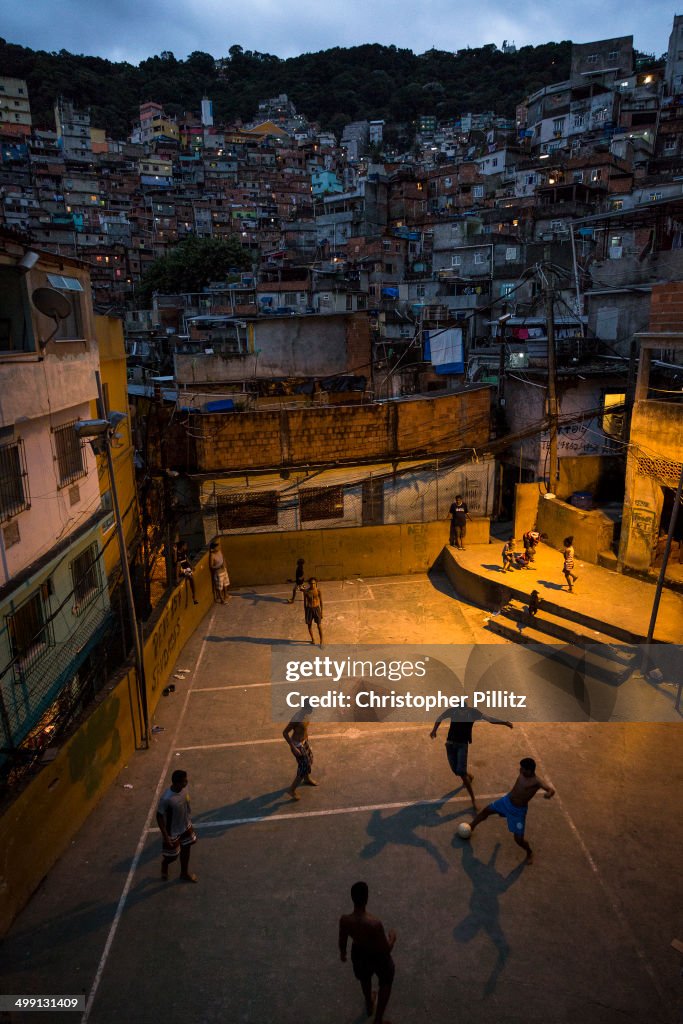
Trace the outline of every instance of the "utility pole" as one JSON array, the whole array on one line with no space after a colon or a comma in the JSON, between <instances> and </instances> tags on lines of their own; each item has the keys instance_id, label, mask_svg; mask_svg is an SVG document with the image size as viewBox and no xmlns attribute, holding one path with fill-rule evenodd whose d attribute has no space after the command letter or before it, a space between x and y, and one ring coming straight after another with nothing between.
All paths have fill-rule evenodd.
<instances>
[{"instance_id":1,"label":"utility pole","mask_svg":"<svg viewBox=\"0 0 683 1024\"><path fill-rule=\"evenodd\" d=\"M548 372L547 395L549 439L548 490L554 493L559 474L557 441L558 423L557 384L554 319L554 289L548 281L545 288L546 311L547 355Z\"/></svg>"},{"instance_id":2,"label":"utility pole","mask_svg":"<svg viewBox=\"0 0 683 1024\"><path fill-rule=\"evenodd\" d=\"M636 381L638 364L638 344L637 339L633 338L630 345L630 349L628 373L625 397L625 402L623 415L621 439L624 443L628 442L630 435L630 427L635 396Z\"/></svg>"},{"instance_id":3,"label":"utility pole","mask_svg":"<svg viewBox=\"0 0 683 1024\"><path fill-rule=\"evenodd\" d=\"M658 611L672 542L676 527L683 490L683 467L680 474L668 528L668 534L662 558L662 562L656 588L647 636L646 645L650 645L653 639Z\"/></svg>"},{"instance_id":4,"label":"utility pole","mask_svg":"<svg viewBox=\"0 0 683 1024\"><path fill-rule=\"evenodd\" d=\"M641 671L646 677L651 670L650 653L650 646L653 642L656 623L673 537L675 531L683 493L683 467L682 467L675 496L671 515L668 527L668 533L655 593L648 630L641 661ZM680 711L683 684L679 681L675 707L676 711Z\"/></svg>"}]
</instances>

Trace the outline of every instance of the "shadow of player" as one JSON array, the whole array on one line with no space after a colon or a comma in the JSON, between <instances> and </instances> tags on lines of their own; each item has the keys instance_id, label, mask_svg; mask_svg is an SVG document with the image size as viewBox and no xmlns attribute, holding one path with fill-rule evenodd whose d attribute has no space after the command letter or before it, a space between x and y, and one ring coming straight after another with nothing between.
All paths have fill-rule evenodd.
<instances>
[{"instance_id":1,"label":"shadow of player","mask_svg":"<svg viewBox=\"0 0 683 1024\"><path fill-rule=\"evenodd\" d=\"M547 589L562 591L566 589L566 584L562 584L546 580L538 579L535 581L540 585Z\"/></svg>"},{"instance_id":2,"label":"shadow of player","mask_svg":"<svg viewBox=\"0 0 683 1024\"><path fill-rule=\"evenodd\" d=\"M435 803L418 802L400 809L394 813L383 816L379 810L373 811L367 824L367 833L372 839L360 852L361 858L367 859L377 856L389 844L413 846L425 850L435 861L441 873L447 873L449 865L434 843L416 834L416 828L434 828L467 814L471 814L470 808L446 815L439 814L439 810L455 791L451 791Z\"/></svg>"},{"instance_id":3,"label":"shadow of player","mask_svg":"<svg viewBox=\"0 0 683 1024\"><path fill-rule=\"evenodd\" d=\"M497 958L492 970L484 986L484 995L491 995L495 990L498 979L505 965L510 949L499 919L500 910L499 899L520 877L525 867L524 860L505 876L496 870L495 863L501 844L496 844L487 864L476 857L471 842L457 841L462 846L462 865L472 884L469 915L456 925L453 931L454 940L458 942L469 942L475 938L481 930L487 933L497 952Z\"/></svg>"}]
</instances>

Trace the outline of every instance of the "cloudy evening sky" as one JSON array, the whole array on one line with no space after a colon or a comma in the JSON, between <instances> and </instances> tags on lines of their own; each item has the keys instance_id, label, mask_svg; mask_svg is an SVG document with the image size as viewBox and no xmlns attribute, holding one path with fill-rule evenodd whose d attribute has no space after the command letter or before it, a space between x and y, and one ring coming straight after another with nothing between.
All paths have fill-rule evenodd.
<instances>
[{"instance_id":1,"label":"cloudy evening sky","mask_svg":"<svg viewBox=\"0 0 683 1024\"><path fill-rule=\"evenodd\" d=\"M347 0L325 5L313 0L58 0L1 0L0 5L0 36L11 42L49 51L62 49L134 63L167 49L181 59L197 49L218 57L226 55L232 45L285 57L332 47L371 43L394 44L420 53L432 47L448 50L513 40L517 46L569 39L582 42L633 34L635 48L658 55L666 51L675 8L660 0L519 0L477 0L472 4L450 0Z\"/></svg>"}]
</instances>

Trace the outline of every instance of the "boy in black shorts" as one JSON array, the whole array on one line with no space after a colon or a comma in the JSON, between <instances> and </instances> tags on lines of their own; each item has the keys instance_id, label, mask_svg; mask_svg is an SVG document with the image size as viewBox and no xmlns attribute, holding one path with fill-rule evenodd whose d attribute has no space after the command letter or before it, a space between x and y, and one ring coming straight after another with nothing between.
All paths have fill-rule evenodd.
<instances>
[{"instance_id":1,"label":"boy in black shorts","mask_svg":"<svg viewBox=\"0 0 683 1024\"><path fill-rule=\"evenodd\" d=\"M382 1024L391 992L395 969L391 953L396 941L396 933L390 929L386 935L381 921L367 913L368 887L365 882L356 882L350 890L354 906L353 912L342 916L339 923L339 948L341 961L346 963L348 938L352 940L351 957L355 977L359 980L365 1000L367 1016L371 1016L373 1008L372 975L377 974L379 985L374 1020L376 1024Z\"/></svg>"}]
</instances>

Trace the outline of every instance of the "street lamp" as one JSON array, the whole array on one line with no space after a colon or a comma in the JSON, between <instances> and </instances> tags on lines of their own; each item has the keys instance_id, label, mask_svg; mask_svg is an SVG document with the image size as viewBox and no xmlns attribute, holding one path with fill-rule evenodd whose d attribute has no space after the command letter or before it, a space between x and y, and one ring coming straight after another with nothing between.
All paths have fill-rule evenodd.
<instances>
[{"instance_id":1,"label":"street lamp","mask_svg":"<svg viewBox=\"0 0 683 1024\"><path fill-rule=\"evenodd\" d=\"M134 644L138 697L143 719L143 734L141 738L145 747L149 746L149 720L143 652L135 608L124 532L117 491L112 454L112 442L120 437L115 428L127 417L125 413L110 411L106 418L77 421L74 426L77 436L82 439L88 439L95 454L105 454L107 462L115 522L118 538L120 558ZM102 392L98 373L98 389ZM100 407L103 404L100 397Z\"/></svg>"}]
</instances>

